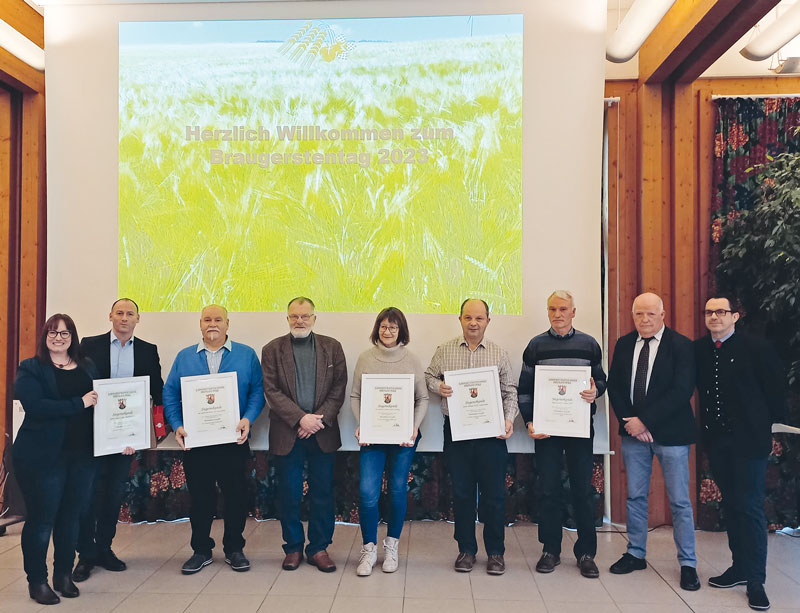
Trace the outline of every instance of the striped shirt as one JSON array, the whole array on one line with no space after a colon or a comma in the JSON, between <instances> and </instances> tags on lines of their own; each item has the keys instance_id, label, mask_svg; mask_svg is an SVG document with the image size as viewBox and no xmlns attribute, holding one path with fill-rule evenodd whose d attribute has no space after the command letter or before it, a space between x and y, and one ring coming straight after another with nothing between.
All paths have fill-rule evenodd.
<instances>
[{"instance_id":1,"label":"striped shirt","mask_svg":"<svg viewBox=\"0 0 800 613\"><path fill-rule=\"evenodd\" d=\"M475 350L471 350L462 334L438 347L425 373L426 383L429 390L434 393L439 394L440 384L443 380L445 371L460 370L472 368L483 368L489 366L497 365L504 413L506 420L513 422L518 414L517 387L512 376L510 360L507 352L498 345L484 338ZM448 416L447 401L443 396L441 405L443 414Z\"/></svg>"},{"instance_id":2,"label":"striped shirt","mask_svg":"<svg viewBox=\"0 0 800 613\"><path fill-rule=\"evenodd\" d=\"M204 341L199 342L196 349L197 353L204 351L206 352L206 358L209 371L210 374L218 374L221 362L226 350L229 352L232 351L232 341L226 337L226 342L220 348L215 351L208 349L205 345Z\"/></svg>"}]
</instances>

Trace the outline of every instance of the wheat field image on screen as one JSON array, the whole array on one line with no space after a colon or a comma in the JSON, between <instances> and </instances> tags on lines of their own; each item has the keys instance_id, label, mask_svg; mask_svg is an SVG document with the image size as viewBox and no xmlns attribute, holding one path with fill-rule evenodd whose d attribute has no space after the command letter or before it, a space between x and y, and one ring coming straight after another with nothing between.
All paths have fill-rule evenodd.
<instances>
[{"instance_id":1,"label":"wheat field image on screen","mask_svg":"<svg viewBox=\"0 0 800 613\"><path fill-rule=\"evenodd\" d=\"M236 311L281 311L290 297L301 294L313 297L325 311L372 312L389 304L417 313L453 313L466 295L487 298L496 313L521 314L522 189L521 184L522 85L522 36L495 36L482 38L405 43L358 43L346 59L303 67L277 52L281 43L151 46L121 46L119 88L119 242L118 281L120 295L136 296L143 311L195 311L213 301ZM210 164L210 149L226 152L371 152L369 167L345 164L256 165ZM323 128L404 129L402 141L277 141L274 132L276 125L318 125ZM186 141L186 125L210 129L263 126L273 132L271 141L218 142ZM378 163L379 149L415 149L415 163ZM413 140L413 128L439 129L440 138Z\"/></svg>"}]
</instances>

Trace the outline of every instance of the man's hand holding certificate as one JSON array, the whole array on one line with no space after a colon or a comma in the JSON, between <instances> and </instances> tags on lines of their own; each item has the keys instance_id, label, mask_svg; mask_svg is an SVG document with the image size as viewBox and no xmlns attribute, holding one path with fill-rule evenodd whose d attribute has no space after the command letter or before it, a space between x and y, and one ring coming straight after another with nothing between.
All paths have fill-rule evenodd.
<instances>
[{"instance_id":1,"label":"man's hand holding certificate","mask_svg":"<svg viewBox=\"0 0 800 613\"><path fill-rule=\"evenodd\" d=\"M145 376L112 379L96 379L93 386L98 395L98 400L94 413L94 456L122 453L127 449L137 450L151 448L150 378Z\"/></svg>"},{"instance_id":2,"label":"man's hand holding certificate","mask_svg":"<svg viewBox=\"0 0 800 613\"><path fill-rule=\"evenodd\" d=\"M183 448L187 449L198 447L238 442L240 430L246 438L249 429L249 421L239 417L238 381L236 372L224 372L222 373L184 377L180 377L184 426L178 429L184 432L176 432L176 437Z\"/></svg>"},{"instance_id":3,"label":"man's hand holding certificate","mask_svg":"<svg viewBox=\"0 0 800 613\"><path fill-rule=\"evenodd\" d=\"M444 372L445 383L452 388L452 395L447 398L448 410L453 441L504 436L506 432L506 428L497 366Z\"/></svg>"},{"instance_id":4,"label":"man's hand holding certificate","mask_svg":"<svg viewBox=\"0 0 800 613\"><path fill-rule=\"evenodd\" d=\"M535 365L535 372L533 421L531 425L534 439L543 438L547 436L559 436L589 438L591 425L591 404L598 394L589 367L577 366L551 366Z\"/></svg>"}]
</instances>

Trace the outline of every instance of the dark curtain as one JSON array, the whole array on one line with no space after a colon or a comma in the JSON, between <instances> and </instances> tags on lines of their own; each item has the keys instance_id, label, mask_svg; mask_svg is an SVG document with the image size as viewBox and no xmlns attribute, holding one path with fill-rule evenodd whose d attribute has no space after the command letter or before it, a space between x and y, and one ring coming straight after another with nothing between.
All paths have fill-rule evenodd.
<instances>
[{"instance_id":1,"label":"dark curtain","mask_svg":"<svg viewBox=\"0 0 800 613\"><path fill-rule=\"evenodd\" d=\"M181 452L155 451L137 452L132 465L128 491L120 515L120 521L132 522L172 520L188 516L190 504ZM443 455L435 452L421 452L416 455L410 469L407 520L452 520L452 498L450 481L445 469ZM535 454L510 454L506 477L506 518L509 523L517 521L536 521L538 497L536 493ZM267 451L254 451L248 465L249 497L253 516L260 519L276 518L276 470ZM359 461L358 452L337 452L334 482L337 521L358 523L358 503ZM593 479L597 524L601 525L603 513L603 456L596 456ZM574 527L566 474L564 470L561 477L564 484L564 526ZM382 497L380 505L383 515L385 501Z\"/></svg>"},{"instance_id":2,"label":"dark curtain","mask_svg":"<svg viewBox=\"0 0 800 613\"><path fill-rule=\"evenodd\" d=\"M758 203L759 193L757 177L765 165L780 153L797 153L800 149L800 138L794 133L800 122L800 97L777 98L721 98L714 101L715 113L714 167L712 176L711 237L710 270L714 270L718 262L719 240L726 221L736 217L740 211L752 209ZM796 463L786 451L794 442L791 438L796 435L781 434L773 436L773 447L767 468L765 509L770 530L798 525L798 494L796 483ZM725 528L724 518L721 514L721 495L712 477L706 454L699 447L697 464L700 489L698 500L697 527L706 530L721 530ZM709 275L709 283L713 284L713 275Z\"/></svg>"}]
</instances>

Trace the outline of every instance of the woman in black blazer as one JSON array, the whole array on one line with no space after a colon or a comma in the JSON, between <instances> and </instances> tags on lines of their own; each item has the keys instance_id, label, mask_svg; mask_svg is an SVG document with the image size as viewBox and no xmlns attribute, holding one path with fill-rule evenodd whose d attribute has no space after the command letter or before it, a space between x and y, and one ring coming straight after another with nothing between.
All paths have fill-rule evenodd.
<instances>
[{"instance_id":1,"label":"woman in black blazer","mask_svg":"<svg viewBox=\"0 0 800 613\"><path fill-rule=\"evenodd\" d=\"M35 357L21 361L17 372L15 396L22 404L25 416L12 449L13 465L26 507L26 521L22 532L21 543L30 596L40 604L56 604L60 599L47 583L46 557L51 533L54 541L53 587L65 597L77 597L80 593L71 578L79 527L79 518L84 506L88 503L94 470L93 445L93 409L98 397L92 383L97 373L91 361L82 359L79 353L79 340L74 322L67 314L55 314L45 322Z\"/></svg>"}]
</instances>

